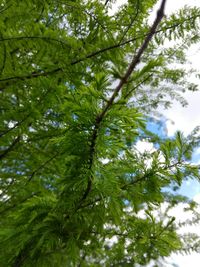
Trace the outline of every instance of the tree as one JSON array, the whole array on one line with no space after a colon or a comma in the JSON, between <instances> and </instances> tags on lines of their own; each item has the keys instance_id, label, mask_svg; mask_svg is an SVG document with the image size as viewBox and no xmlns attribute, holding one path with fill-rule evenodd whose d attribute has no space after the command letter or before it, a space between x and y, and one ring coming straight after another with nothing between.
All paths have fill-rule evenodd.
<instances>
[{"instance_id":1,"label":"tree","mask_svg":"<svg viewBox=\"0 0 200 267\"><path fill-rule=\"evenodd\" d=\"M149 120L159 121L158 107L163 104L165 108L170 106L170 99L176 99L185 105L185 101L182 95L182 90L196 90L197 86L187 80L191 70L187 71L182 64L187 62L185 51L200 39L198 22L200 15L200 9L186 7L170 17L164 17L165 0L161 4L153 24L149 26L149 16L157 0L130 0L112 16L108 12L113 1L76 1L26 0L17 1L11 0L1 2L0 37L1 61L0 96L0 130L1 148L0 152L1 170L0 175L1 193L1 243L0 248L1 266L129 266L146 265L151 259L157 260L175 251L199 250L199 240L197 236L180 236L177 232L177 225L174 218L169 215L168 210L182 202L187 203L187 207L195 212L195 202L174 193L184 180L190 178L199 179L199 167L190 163L193 150L200 144L198 127L187 138L178 131L174 138L158 135L148 130ZM144 140L154 145L154 151L137 152L137 143ZM159 209L164 203L167 209L159 218ZM173 41L170 47L165 46L164 41ZM196 212L195 223L200 219Z\"/></svg>"}]
</instances>

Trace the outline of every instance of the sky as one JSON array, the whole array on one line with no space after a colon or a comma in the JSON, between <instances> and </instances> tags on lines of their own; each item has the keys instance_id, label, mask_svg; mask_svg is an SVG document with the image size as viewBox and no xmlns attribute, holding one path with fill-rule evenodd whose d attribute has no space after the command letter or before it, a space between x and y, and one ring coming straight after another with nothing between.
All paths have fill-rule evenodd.
<instances>
[{"instance_id":1,"label":"sky","mask_svg":"<svg viewBox=\"0 0 200 267\"><path fill-rule=\"evenodd\" d=\"M167 135L172 137L177 130L182 131L185 135L189 134L196 126L200 125L200 79L199 82L199 92L186 92L184 95L188 102L188 106L183 108L180 104L174 102L171 108L163 112L166 118ZM170 258L167 259L168 263L165 267L171 267L173 263L180 267L186 267L190 266L195 267L199 267L200 258L200 254L194 253L188 255L176 254L172 254ZM196 181L186 181L182 186L179 192L195 200L200 204L200 184ZM165 14L168 15L185 6L195 6L200 8L200 0L167 0ZM200 74L200 43L199 45L195 45L188 51L187 56L189 60L192 64L192 67L198 69ZM186 219L181 206L180 204L173 213L176 215L177 220L181 220ZM199 164L200 164L200 148L195 151L193 158L193 162ZM116 12L117 7L127 2L126 0L118 0L111 12L112 13ZM146 142L138 144L139 149L142 150L151 148ZM187 230L200 234L200 226L198 225ZM156 10L159 8L159 3L155 8L155 12L152 13L150 20L154 21L153 20L156 14ZM180 231L185 231L185 229L180 229Z\"/></svg>"}]
</instances>

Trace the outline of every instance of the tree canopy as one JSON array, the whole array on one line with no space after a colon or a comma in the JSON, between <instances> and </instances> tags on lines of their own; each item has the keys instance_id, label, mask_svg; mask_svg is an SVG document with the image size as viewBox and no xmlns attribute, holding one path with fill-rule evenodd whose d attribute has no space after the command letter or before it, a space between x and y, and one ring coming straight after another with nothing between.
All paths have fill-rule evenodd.
<instances>
[{"instance_id":1,"label":"tree canopy","mask_svg":"<svg viewBox=\"0 0 200 267\"><path fill-rule=\"evenodd\" d=\"M199 128L194 129L188 137L179 132L172 138L152 131L147 127L149 122L162 123L162 118L159 112L160 107L169 108L172 101L177 100L184 106L187 102L183 97L183 92L189 90L194 91L198 88L188 77L195 74L195 70L183 67L187 62L186 51L200 40L199 22L200 9L186 7L171 16L164 16L166 0L161 1L153 23L149 18L158 0L130 0L111 15L110 11L115 1L63 0L56 1L48 0L2 0L0 6L0 191L0 261L2 267L57 266L139 266L148 264L152 259L156 261L178 251L197 251L200 246L199 236L179 234L176 219L169 215L169 210L183 202L195 215L190 224L198 222L200 217L195 208L197 204L175 192L186 179L199 179L199 166L191 163L192 152L200 143ZM152 144L153 150L138 151L137 144L144 141ZM159 211L164 205L165 211Z\"/></svg>"}]
</instances>

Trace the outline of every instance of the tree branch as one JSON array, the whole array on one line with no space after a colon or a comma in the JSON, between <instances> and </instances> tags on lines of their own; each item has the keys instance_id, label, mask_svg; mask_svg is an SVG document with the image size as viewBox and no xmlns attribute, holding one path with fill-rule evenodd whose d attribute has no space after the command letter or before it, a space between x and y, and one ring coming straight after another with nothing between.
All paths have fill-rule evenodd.
<instances>
[{"instance_id":1,"label":"tree branch","mask_svg":"<svg viewBox=\"0 0 200 267\"><path fill-rule=\"evenodd\" d=\"M0 160L1 160L5 157L6 157L9 152L13 150L12 149L17 145L17 142L18 144L20 140L20 136L16 137L18 138L15 138L11 145L5 150L4 149L3 153L0 154Z\"/></svg>"},{"instance_id":2,"label":"tree branch","mask_svg":"<svg viewBox=\"0 0 200 267\"><path fill-rule=\"evenodd\" d=\"M105 7L109 2L111 0L106 0L104 4Z\"/></svg>"},{"instance_id":3,"label":"tree branch","mask_svg":"<svg viewBox=\"0 0 200 267\"><path fill-rule=\"evenodd\" d=\"M139 13L139 0L137 0L136 7L136 12L135 16L131 19L130 23L127 28L124 32L119 42L119 44L123 42L124 38L129 30L131 28L135 21Z\"/></svg>"},{"instance_id":4,"label":"tree branch","mask_svg":"<svg viewBox=\"0 0 200 267\"><path fill-rule=\"evenodd\" d=\"M125 99L129 97L136 89L142 85L147 81L153 76L153 73L151 73L140 82L135 86L128 92L126 94L124 97Z\"/></svg>"},{"instance_id":5,"label":"tree branch","mask_svg":"<svg viewBox=\"0 0 200 267\"><path fill-rule=\"evenodd\" d=\"M108 110L112 105L115 99L119 92L122 88L127 82L130 76L140 61L141 57L148 46L148 45L156 31L156 29L162 19L164 15L164 9L166 1L167 0L163 0L161 4L160 8L157 13L157 16L151 28L142 45L138 51L135 57L133 57L132 61L129 66L125 74L121 79L118 85L115 89L110 99L107 103L102 112L99 116L100 121L101 121L103 117L104 117Z\"/></svg>"},{"instance_id":6,"label":"tree branch","mask_svg":"<svg viewBox=\"0 0 200 267\"><path fill-rule=\"evenodd\" d=\"M0 80L0 82L9 82L11 80L23 80L35 78L40 77L45 77L52 74L62 71L62 68L57 68L49 71L43 72L45 71L33 72L27 75L22 76L18 76L8 77ZM2 89L2 92L4 88L0 88L1 91ZM10 84L5 84L8 85Z\"/></svg>"},{"instance_id":7,"label":"tree branch","mask_svg":"<svg viewBox=\"0 0 200 267\"><path fill-rule=\"evenodd\" d=\"M92 136L91 141L90 149L89 166L89 170L91 171L94 159L95 150L97 135L98 137L98 132L100 125L99 117L97 116L95 123L95 125ZM92 177L91 175L88 179L87 187L81 199L77 209L79 209L81 205L82 202L86 199L92 188Z\"/></svg>"},{"instance_id":8,"label":"tree branch","mask_svg":"<svg viewBox=\"0 0 200 267\"><path fill-rule=\"evenodd\" d=\"M14 37L10 37L2 38L1 37L0 42L10 41L17 40L19 41L22 40L29 40L27 39L35 40L33 39L39 40L37 39L41 40L50 41L56 42L62 45L63 46L68 46L66 47L71 48L71 46L65 42L61 40L54 38L46 36L18 36Z\"/></svg>"},{"instance_id":9,"label":"tree branch","mask_svg":"<svg viewBox=\"0 0 200 267\"><path fill-rule=\"evenodd\" d=\"M38 196L40 194L38 193L42 193L39 191L35 193L33 193L20 201L19 202L14 204L10 206L7 206L5 209L1 210L0 211L0 213L1 215L17 207L17 206L22 204L28 200L34 197L34 196ZM5 208L5 203L6 203L11 199L9 198L8 200L4 201L0 207L1 208L3 205Z\"/></svg>"},{"instance_id":10,"label":"tree branch","mask_svg":"<svg viewBox=\"0 0 200 267\"><path fill-rule=\"evenodd\" d=\"M7 134L8 133L15 129L23 123L31 114L30 112L29 114L24 117L23 119L16 123L13 127L9 128L1 133L0 134L0 138Z\"/></svg>"},{"instance_id":11,"label":"tree branch","mask_svg":"<svg viewBox=\"0 0 200 267\"><path fill-rule=\"evenodd\" d=\"M98 136L98 132L101 123L108 110L109 110L119 92L127 82L130 77L132 73L135 69L137 65L140 61L140 59L147 47L152 38L156 31L156 29L162 19L164 15L164 11L166 0L163 0L159 9L157 13L157 16L151 28L142 45L139 49L137 53L133 58L125 74L120 81L118 85L115 89L114 92L104 108L103 109L101 113L96 117L95 126L93 132L90 149L89 169L91 169L93 162L95 150L96 140ZM79 205L80 207L82 201L86 199L92 188L92 177L89 177L87 187L80 201Z\"/></svg>"},{"instance_id":12,"label":"tree branch","mask_svg":"<svg viewBox=\"0 0 200 267\"><path fill-rule=\"evenodd\" d=\"M148 173L145 174L141 176L137 177L136 178L136 179L127 184L123 185L121 188L122 190L126 190L126 187L131 186L138 183L143 181L147 178L148 178L150 174ZM170 165L166 165L163 169L164 170L171 169L178 166L178 165L182 163L179 161L176 162ZM157 173L155 172L152 174L154 175Z\"/></svg>"},{"instance_id":13,"label":"tree branch","mask_svg":"<svg viewBox=\"0 0 200 267\"><path fill-rule=\"evenodd\" d=\"M37 169L35 169L29 177L27 182L30 182L32 180L36 173L42 169L49 163L59 155L59 153L57 153L51 157L40 165Z\"/></svg>"},{"instance_id":14,"label":"tree branch","mask_svg":"<svg viewBox=\"0 0 200 267\"><path fill-rule=\"evenodd\" d=\"M0 10L0 14L4 12L9 9L12 5L13 4L8 5L7 7L3 8ZM7 1L7 5L8 3L9 2L11 1Z\"/></svg>"},{"instance_id":15,"label":"tree branch","mask_svg":"<svg viewBox=\"0 0 200 267\"><path fill-rule=\"evenodd\" d=\"M148 32L147 34L141 35L139 35L135 37L124 41L120 43L115 44L108 47L103 48L93 52L88 55L84 57L71 62L69 65L73 66L86 60L97 56L105 52L122 47L128 44L148 36ZM63 69L61 68L55 68L55 69L48 71L44 72L38 71L40 72L33 72L29 74L22 76L16 76L8 77L1 79L0 78L0 82L9 82L5 84L4 88L0 88L1 91L3 91L6 87L10 85L10 82L8 81L17 80L23 80L36 78L41 77L46 77L46 76L54 74L58 72L63 72ZM187 18L184 22L180 22L165 28L160 29L155 31L154 34L157 34L163 32L167 30L173 29L180 26L181 25L186 21L193 19L195 18L193 17L195 16Z\"/></svg>"}]
</instances>

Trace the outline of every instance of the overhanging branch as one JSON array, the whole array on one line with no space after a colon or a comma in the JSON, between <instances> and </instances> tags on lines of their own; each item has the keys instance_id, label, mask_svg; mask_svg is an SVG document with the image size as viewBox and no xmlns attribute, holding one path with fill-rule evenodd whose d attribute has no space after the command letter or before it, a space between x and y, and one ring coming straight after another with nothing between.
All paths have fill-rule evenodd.
<instances>
[{"instance_id":1,"label":"overhanging branch","mask_svg":"<svg viewBox=\"0 0 200 267\"><path fill-rule=\"evenodd\" d=\"M133 72L140 61L141 57L148 46L148 45L152 39L152 38L156 31L156 29L162 19L164 15L164 11L166 0L163 0L161 4L160 8L157 13L157 16L151 28L142 45L139 49L136 55L136 56L133 57L132 61L129 66L125 74L121 79L118 85L115 89L111 97L104 108L102 112L99 116L99 120L101 121L107 112L108 110L112 105L116 97L122 88L128 81L128 80Z\"/></svg>"},{"instance_id":2,"label":"overhanging branch","mask_svg":"<svg viewBox=\"0 0 200 267\"><path fill-rule=\"evenodd\" d=\"M96 141L98 136L98 131L100 127L100 125L108 110L109 110L118 94L123 87L127 82L137 65L140 61L141 57L146 49L156 31L156 29L162 19L164 15L164 10L166 2L166 0L163 0L159 9L157 12L157 15L155 20L150 30L143 43L139 49L137 53L133 58L126 72L115 89L112 95L103 109L101 113L97 115L93 132L92 137L90 149L90 160L89 167L91 170L92 166L95 152ZM82 201L86 199L90 192L92 188L92 179L91 175L88 179L88 182L87 187L81 199L78 207L80 206Z\"/></svg>"},{"instance_id":3,"label":"overhanging branch","mask_svg":"<svg viewBox=\"0 0 200 267\"><path fill-rule=\"evenodd\" d=\"M15 81L20 80L32 79L40 77L47 77L47 76L55 74L59 72L63 72L63 69L59 67L48 71L43 71L33 72L29 74L21 76L13 76L0 79L0 83L5 83L4 88L0 88L1 91L5 90L4 89ZM108 47L102 48L89 54L84 57L78 59L71 62L69 65L73 66L86 60L97 56L105 52L122 47L130 43L132 43L138 40L148 36L149 32L145 34L136 36L136 37L126 40L120 43L115 44ZM177 28L185 22L191 20L200 16L193 16L188 18L183 22L179 22L172 25L168 27L162 28L158 30L157 30L153 33L156 34L167 31L168 30Z\"/></svg>"}]
</instances>

